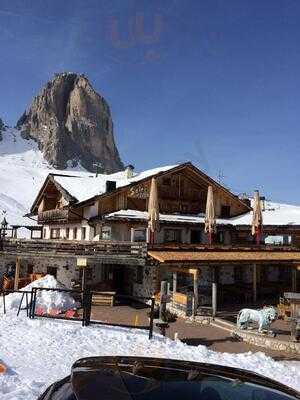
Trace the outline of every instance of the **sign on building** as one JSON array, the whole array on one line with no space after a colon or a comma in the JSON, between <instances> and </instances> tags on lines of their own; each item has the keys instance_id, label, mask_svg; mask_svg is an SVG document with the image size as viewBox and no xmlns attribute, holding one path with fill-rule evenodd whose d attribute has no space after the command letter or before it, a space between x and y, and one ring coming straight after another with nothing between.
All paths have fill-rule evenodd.
<instances>
[{"instance_id":1,"label":"sign on building","mask_svg":"<svg viewBox=\"0 0 300 400\"><path fill-rule=\"evenodd\" d=\"M87 258L77 258L77 267L87 267Z\"/></svg>"}]
</instances>

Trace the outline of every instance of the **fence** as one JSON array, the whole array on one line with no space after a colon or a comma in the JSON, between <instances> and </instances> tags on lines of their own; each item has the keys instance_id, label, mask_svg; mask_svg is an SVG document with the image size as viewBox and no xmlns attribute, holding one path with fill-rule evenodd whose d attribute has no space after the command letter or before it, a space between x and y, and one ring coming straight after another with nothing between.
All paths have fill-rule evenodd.
<instances>
[{"instance_id":1,"label":"fence","mask_svg":"<svg viewBox=\"0 0 300 400\"><path fill-rule=\"evenodd\" d=\"M92 310L92 300L94 295L104 295L108 293L90 291L89 289L81 290L54 288L38 288L32 288L32 291L12 290L4 290L2 293L4 314L6 314L6 294L14 293L18 293L22 294L18 307L17 316L18 316L22 308L23 303L25 298L25 305L27 317L32 319L37 318L43 318L78 321L82 323L82 326L87 326L93 324L113 326L136 329L148 329L149 333L149 339L153 338L153 326L155 299L150 297L138 297L123 295L115 295L114 297L115 301L123 304L126 303L128 304L137 303L145 305L146 301L150 303L149 320L148 326L139 326L136 324L122 323L105 321L95 318L91 318ZM46 310L39 306L37 302L37 295L39 291L47 291L72 294L72 296L79 304L78 310L72 309L62 312L56 309ZM100 308L101 310L101 306L96 306Z\"/></svg>"},{"instance_id":2,"label":"fence","mask_svg":"<svg viewBox=\"0 0 300 400\"><path fill-rule=\"evenodd\" d=\"M121 319L120 310L117 305L121 305L121 307L127 306L127 312L123 313L124 322L118 323L108 322L104 322L100 320L103 309L101 306L96 306L99 310L98 320L92 316L89 321L92 324L106 325L113 326L129 328L142 329L149 329L149 339L151 339L153 335L153 325L154 317L155 299L152 297L141 297L135 296L114 294L114 300L116 307L109 308L109 313L113 316L112 314L117 314L117 318ZM136 305L141 305L144 309L147 304L148 308L149 308L148 319L145 315L143 320L147 319L147 325L146 324L139 326L137 320L139 316L138 314L135 314ZM99 292L91 291L91 301L94 295L102 295L104 296L108 293L104 292ZM130 316L132 320L136 316L134 323L130 324L125 322L125 321L130 319ZM132 309L131 316L128 312L129 309ZM115 313L112 310L116 309Z\"/></svg>"}]
</instances>

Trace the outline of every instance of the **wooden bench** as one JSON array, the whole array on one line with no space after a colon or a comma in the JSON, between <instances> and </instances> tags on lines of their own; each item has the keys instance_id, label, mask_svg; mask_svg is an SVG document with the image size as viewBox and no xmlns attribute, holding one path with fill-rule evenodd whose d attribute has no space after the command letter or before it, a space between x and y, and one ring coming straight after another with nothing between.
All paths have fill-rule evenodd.
<instances>
[{"instance_id":1,"label":"wooden bench","mask_svg":"<svg viewBox=\"0 0 300 400\"><path fill-rule=\"evenodd\" d=\"M105 292L99 293L95 292L97 293L93 293L92 298L92 305L95 306L109 306L113 307L114 306L114 302L115 292Z\"/></svg>"}]
</instances>

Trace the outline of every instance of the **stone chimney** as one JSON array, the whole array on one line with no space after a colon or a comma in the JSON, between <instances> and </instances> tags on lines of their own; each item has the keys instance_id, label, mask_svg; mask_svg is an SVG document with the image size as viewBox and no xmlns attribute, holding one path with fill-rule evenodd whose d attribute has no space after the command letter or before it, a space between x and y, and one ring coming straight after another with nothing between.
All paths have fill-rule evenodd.
<instances>
[{"instance_id":1,"label":"stone chimney","mask_svg":"<svg viewBox=\"0 0 300 400\"><path fill-rule=\"evenodd\" d=\"M127 179L131 179L133 176L134 170L134 166L130 164L126 166L125 171L125 175Z\"/></svg>"}]
</instances>

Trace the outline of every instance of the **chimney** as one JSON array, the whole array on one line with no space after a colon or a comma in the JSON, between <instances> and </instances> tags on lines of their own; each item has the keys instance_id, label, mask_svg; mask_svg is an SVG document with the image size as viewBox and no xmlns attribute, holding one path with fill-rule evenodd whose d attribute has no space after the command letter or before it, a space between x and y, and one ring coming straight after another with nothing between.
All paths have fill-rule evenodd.
<instances>
[{"instance_id":1,"label":"chimney","mask_svg":"<svg viewBox=\"0 0 300 400\"><path fill-rule=\"evenodd\" d=\"M251 200L248 198L242 198L241 201L249 207L251 207Z\"/></svg>"},{"instance_id":2,"label":"chimney","mask_svg":"<svg viewBox=\"0 0 300 400\"><path fill-rule=\"evenodd\" d=\"M246 193L243 193L239 195L239 199L245 204L249 207L251 207L251 202L250 197L249 199Z\"/></svg>"},{"instance_id":3,"label":"chimney","mask_svg":"<svg viewBox=\"0 0 300 400\"><path fill-rule=\"evenodd\" d=\"M260 196L261 205L262 209L262 211L265 211L266 209L266 200L265 196Z\"/></svg>"},{"instance_id":4,"label":"chimney","mask_svg":"<svg viewBox=\"0 0 300 400\"><path fill-rule=\"evenodd\" d=\"M116 181L112 181L108 180L106 182L106 193L108 193L114 191L116 188Z\"/></svg>"},{"instance_id":5,"label":"chimney","mask_svg":"<svg viewBox=\"0 0 300 400\"><path fill-rule=\"evenodd\" d=\"M126 166L125 171L125 175L127 179L131 179L133 177L134 167L133 165L129 164L130 165Z\"/></svg>"}]
</instances>

